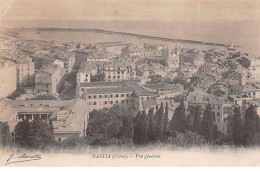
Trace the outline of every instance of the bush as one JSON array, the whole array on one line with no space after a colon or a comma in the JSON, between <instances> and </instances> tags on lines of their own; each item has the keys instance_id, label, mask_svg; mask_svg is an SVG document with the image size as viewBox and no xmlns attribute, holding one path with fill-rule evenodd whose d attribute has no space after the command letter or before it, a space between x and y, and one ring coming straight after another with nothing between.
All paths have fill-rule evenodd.
<instances>
[{"instance_id":1,"label":"bush","mask_svg":"<svg viewBox=\"0 0 260 173\"><path fill-rule=\"evenodd\" d=\"M188 147L188 148L192 147L196 147L208 145L208 143L202 135L201 137L201 135L194 132L188 131L184 132L186 133L177 133L176 137L172 139L174 140L172 141L173 145L183 147Z\"/></svg>"},{"instance_id":2,"label":"bush","mask_svg":"<svg viewBox=\"0 0 260 173\"><path fill-rule=\"evenodd\" d=\"M57 100L57 98L51 95L39 95L35 97L30 100Z\"/></svg>"},{"instance_id":3,"label":"bush","mask_svg":"<svg viewBox=\"0 0 260 173\"><path fill-rule=\"evenodd\" d=\"M13 93L6 97L13 100L14 100L18 97L20 97L23 93L24 95L25 91L23 87L19 87L14 91L13 92Z\"/></svg>"}]
</instances>

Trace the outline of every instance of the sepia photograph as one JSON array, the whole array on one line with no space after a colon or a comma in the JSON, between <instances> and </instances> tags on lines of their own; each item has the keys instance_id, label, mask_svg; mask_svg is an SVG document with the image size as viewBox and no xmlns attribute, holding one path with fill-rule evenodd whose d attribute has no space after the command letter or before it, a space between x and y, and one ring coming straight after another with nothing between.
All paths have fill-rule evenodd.
<instances>
[{"instance_id":1,"label":"sepia photograph","mask_svg":"<svg viewBox=\"0 0 260 173\"><path fill-rule=\"evenodd\" d=\"M0 167L260 167L260 0L47 0L0 0Z\"/></svg>"}]
</instances>

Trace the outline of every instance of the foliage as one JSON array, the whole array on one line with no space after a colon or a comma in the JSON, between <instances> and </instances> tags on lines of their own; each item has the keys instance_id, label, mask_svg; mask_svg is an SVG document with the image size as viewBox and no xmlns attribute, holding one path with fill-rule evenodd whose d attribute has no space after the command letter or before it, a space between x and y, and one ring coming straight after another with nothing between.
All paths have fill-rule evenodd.
<instances>
[{"instance_id":1,"label":"foliage","mask_svg":"<svg viewBox=\"0 0 260 173\"><path fill-rule=\"evenodd\" d=\"M134 144L141 145L145 144L147 141L147 133L149 125L148 117L145 112L144 110L141 114L140 110L137 115L134 119L134 136L133 140Z\"/></svg>"},{"instance_id":2,"label":"foliage","mask_svg":"<svg viewBox=\"0 0 260 173\"><path fill-rule=\"evenodd\" d=\"M51 95L37 95L37 96L31 99L32 100L57 100L57 98Z\"/></svg>"},{"instance_id":3,"label":"foliage","mask_svg":"<svg viewBox=\"0 0 260 173\"><path fill-rule=\"evenodd\" d=\"M22 147L35 148L43 149L54 141L53 132L53 127L46 122L43 121L39 119L33 120L35 121L30 122L26 120L19 122L15 127L14 134L15 138L15 142Z\"/></svg>"},{"instance_id":4,"label":"foliage","mask_svg":"<svg viewBox=\"0 0 260 173\"><path fill-rule=\"evenodd\" d=\"M175 109L170 125L170 129L174 132L182 133L185 132L185 127L186 121L185 123L186 117L186 113L184 103L184 99L182 98L179 106Z\"/></svg>"},{"instance_id":5,"label":"foliage","mask_svg":"<svg viewBox=\"0 0 260 173\"><path fill-rule=\"evenodd\" d=\"M208 143L202 135L201 137L201 135L194 132L189 131L185 131L185 133L177 133L176 137L174 138L172 143L174 146L187 147L196 147L208 145Z\"/></svg>"},{"instance_id":6,"label":"foliage","mask_svg":"<svg viewBox=\"0 0 260 173\"><path fill-rule=\"evenodd\" d=\"M121 133L122 138L129 139L131 142L133 139L133 132L134 128L133 126L132 117L128 116L124 116L123 119L123 121L122 134Z\"/></svg>"},{"instance_id":7,"label":"foliage","mask_svg":"<svg viewBox=\"0 0 260 173\"><path fill-rule=\"evenodd\" d=\"M205 109L203 113L203 116L201 124L201 133L207 141L211 143L212 141L213 143L214 127L214 114L212 110L210 105L208 104L207 104Z\"/></svg>"},{"instance_id":8,"label":"foliage","mask_svg":"<svg viewBox=\"0 0 260 173\"><path fill-rule=\"evenodd\" d=\"M25 91L23 87L21 86L20 86L14 91L13 92L13 93L6 97L13 100L14 100L18 97L19 97L23 94L25 94Z\"/></svg>"},{"instance_id":9,"label":"foliage","mask_svg":"<svg viewBox=\"0 0 260 173\"><path fill-rule=\"evenodd\" d=\"M193 131L197 133L200 133L200 129L201 119L201 113L202 109L201 111L201 106L197 106L196 105L194 114L193 127Z\"/></svg>"},{"instance_id":10,"label":"foliage","mask_svg":"<svg viewBox=\"0 0 260 173\"><path fill-rule=\"evenodd\" d=\"M8 126L7 122L0 122L0 145L5 146L10 145L11 141L11 135L9 131L9 124Z\"/></svg>"},{"instance_id":11,"label":"foliage","mask_svg":"<svg viewBox=\"0 0 260 173\"><path fill-rule=\"evenodd\" d=\"M87 137L92 137L93 141L90 145L106 145L109 141L109 140L113 138L117 139L121 136L120 135L123 123L122 120L121 112L118 106L115 106L109 109L105 108L99 111L95 110L91 112L90 113L90 117L88 123L87 129L86 131Z\"/></svg>"},{"instance_id":12,"label":"foliage","mask_svg":"<svg viewBox=\"0 0 260 173\"><path fill-rule=\"evenodd\" d=\"M249 68L251 64L251 61L248 59L244 57L240 58L242 59L236 60L243 66L241 67L248 68Z\"/></svg>"},{"instance_id":13,"label":"foliage","mask_svg":"<svg viewBox=\"0 0 260 173\"><path fill-rule=\"evenodd\" d=\"M253 105L250 105L248 109L246 110L245 115L245 119L244 123L243 128L244 135L245 145L252 145L256 144L257 140L257 135L256 126L257 128L256 120L257 114L255 109Z\"/></svg>"},{"instance_id":14,"label":"foliage","mask_svg":"<svg viewBox=\"0 0 260 173\"><path fill-rule=\"evenodd\" d=\"M240 111L240 107L235 107L233 112L232 121L231 126L232 124L232 135L233 143L238 146L243 144L243 131L242 120Z\"/></svg>"},{"instance_id":15,"label":"foliage","mask_svg":"<svg viewBox=\"0 0 260 173\"><path fill-rule=\"evenodd\" d=\"M148 113L149 125L147 134L148 142L154 142L156 139L156 127L154 117L154 108L151 108Z\"/></svg>"},{"instance_id":16,"label":"foliage","mask_svg":"<svg viewBox=\"0 0 260 173\"><path fill-rule=\"evenodd\" d=\"M162 140L163 139L164 123L164 110L163 103L161 103L161 107L157 110L159 111L156 111L156 114L155 114L157 118L156 119L156 137L158 140Z\"/></svg>"}]
</instances>

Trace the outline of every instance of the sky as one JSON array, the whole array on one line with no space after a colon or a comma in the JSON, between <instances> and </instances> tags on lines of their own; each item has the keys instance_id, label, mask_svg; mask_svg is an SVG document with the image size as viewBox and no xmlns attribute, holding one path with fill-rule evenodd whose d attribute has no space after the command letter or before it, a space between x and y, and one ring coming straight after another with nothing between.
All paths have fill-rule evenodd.
<instances>
[{"instance_id":1,"label":"sky","mask_svg":"<svg viewBox=\"0 0 260 173\"><path fill-rule=\"evenodd\" d=\"M229 44L232 43L244 46L251 51L260 55L260 0L0 0L0 28L17 28L40 27L83 28L97 28L101 29L125 32L174 38L199 40Z\"/></svg>"},{"instance_id":2,"label":"sky","mask_svg":"<svg viewBox=\"0 0 260 173\"><path fill-rule=\"evenodd\" d=\"M181 0L106 0L2 0L2 2L7 1L9 5L8 10L0 8L1 13L0 20L4 21L19 20L22 26L23 21L28 20L94 20L118 20L153 21L200 22L218 20L225 20L232 21L241 20L260 21L260 0Z\"/></svg>"}]
</instances>

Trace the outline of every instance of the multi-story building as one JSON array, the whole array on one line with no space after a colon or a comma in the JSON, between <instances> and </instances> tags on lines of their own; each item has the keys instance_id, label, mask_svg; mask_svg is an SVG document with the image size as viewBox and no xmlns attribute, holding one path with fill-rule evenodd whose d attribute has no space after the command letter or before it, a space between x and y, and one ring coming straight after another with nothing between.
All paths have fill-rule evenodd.
<instances>
[{"instance_id":1,"label":"multi-story building","mask_svg":"<svg viewBox=\"0 0 260 173\"><path fill-rule=\"evenodd\" d=\"M109 64L108 63L104 69L105 81L114 81L131 80L136 79L136 75L135 64L128 62L122 61L120 62L116 62L116 61Z\"/></svg>"},{"instance_id":2,"label":"multi-story building","mask_svg":"<svg viewBox=\"0 0 260 173\"><path fill-rule=\"evenodd\" d=\"M124 44L121 42L106 42L104 43L98 43L96 46L96 47L99 51L102 50L106 50L115 55L120 56L121 54L122 49L129 45L130 44Z\"/></svg>"},{"instance_id":3,"label":"multi-story building","mask_svg":"<svg viewBox=\"0 0 260 173\"><path fill-rule=\"evenodd\" d=\"M78 91L78 97L82 99L86 100L89 112L95 109L98 110L104 108L109 108L115 105L123 106L124 107L128 108L132 108L136 110L144 110L143 103L147 100L157 96L156 92L150 91L133 81L117 81L115 82L99 82L85 83L81 83L79 88Z\"/></svg>"},{"instance_id":4,"label":"multi-story building","mask_svg":"<svg viewBox=\"0 0 260 173\"><path fill-rule=\"evenodd\" d=\"M62 69L57 65L50 65L47 67L42 69L38 72L35 75L35 93L38 94L46 94L53 95L57 94L57 87L62 77L62 73L61 71Z\"/></svg>"},{"instance_id":5,"label":"multi-story building","mask_svg":"<svg viewBox=\"0 0 260 173\"><path fill-rule=\"evenodd\" d=\"M18 61L16 69L17 73L17 83L18 85L29 86L33 86L34 82L35 68L34 63L31 58L26 58L20 57Z\"/></svg>"},{"instance_id":6,"label":"multi-story building","mask_svg":"<svg viewBox=\"0 0 260 173\"><path fill-rule=\"evenodd\" d=\"M188 104L188 105L192 105L194 106L199 105L203 108L201 109L205 109L206 105L209 104L210 104L214 113L215 126L216 124L217 126L219 131L224 134L227 134L227 125L225 121L225 119L232 115L232 110L233 110L231 101L229 102L223 98L212 95L200 90L197 90L190 93L189 94L187 98Z\"/></svg>"},{"instance_id":7,"label":"multi-story building","mask_svg":"<svg viewBox=\"0 0 260 173\"><path fill-rule=\"evenodd\" d=\"M51 119L54 130L54 136L57 141L61 141L67 138L78 136L84 136L84 125L87 121L87 112L86 108L87 108L81 100L31 100L27 101L23 100L0 100L0 120L8 123L11 133L14 131L15 127L19 121L25 120L32 121L36 119L39 119L48 123Z\"/></svg>"},{"instance_id":8,"label":"multi-story building","mask_svg":"<svg viewBox=\"0 0 260 173\"><path fill-rule=\"evenodd\" d=\"M166 63L165 63L168 68L171 69L175 69L179 68L180 64L179 60L180 48L176 46L175 50L173 51L169 48L168 47L166 58Z\"/></svg>"},{"instance_id":9,"label":"multi-story building","mask_svg":"<svg viewBox=\"0 0 260 173\"><path fill-rule=\"evenodd\" d=\"M116 56L110 52L106 50L101 50L100 51L96 51L96 52L89 53L89 55L87 55L87 59L86 57L87 62L109 62L116 57L118 56Z\"/></svg>"},{"instance_id":10,"label":"multi-story building","mask_svg":"<svg viewBox=\"0 0 260 173\"><path fill-rule=\"evenodd\" d=\"M79 69L77 73L77 84L81 83L90 82L91 82L91 78L92 76L97 74L98 70L98 68L97 68L95 63L90 62L86 62L81 64Z\"/></svg>"},{"instance_id":11,"label":"multi-story building","mask_svg":"<svg viewBox=\"0 0 260 173\"><path fill-rule=\"evenodd\" d=\"M0 99L5 97L12 93L16 88L17 84L16 77L16 65L10 61L8 61L0 60L0 94Z\"/></svg>"}]
</instances>

